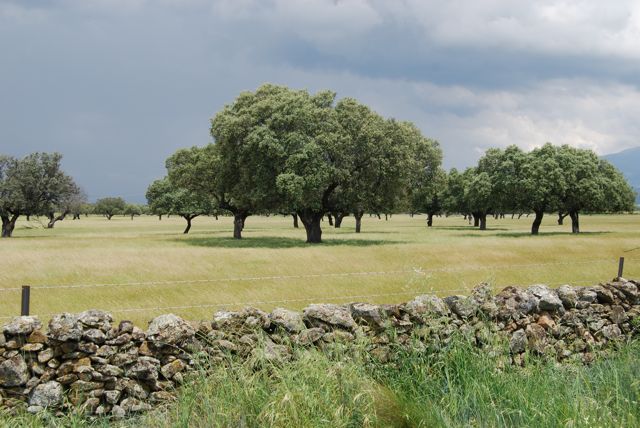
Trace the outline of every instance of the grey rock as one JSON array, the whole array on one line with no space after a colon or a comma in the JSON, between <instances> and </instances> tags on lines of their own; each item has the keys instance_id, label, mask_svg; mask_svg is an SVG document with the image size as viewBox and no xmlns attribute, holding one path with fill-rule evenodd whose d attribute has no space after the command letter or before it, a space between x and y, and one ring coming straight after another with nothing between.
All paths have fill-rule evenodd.
<instances>
[{"instance_id":1,"label":"grey rock","mask_svg":"<svg viewBox=\"0 0 640 428\"><path fill-rule=\"evenodd\" d=\"M153 358L147 357L140 357L138 361L134 364L128 368L127 368L125 372L127 377L147 381L154 381L158 379L159 367L159 361Z\"/></svg>"},{"instance_id":2,"label":"grey rock","mask_svg":"<svg viewBox=\"0 0 640 428\"><path fill-rule=\"evenodd\" d=\"M95 310L87 310L78 314L78 321L87 327L100 329L104 331L108 331L111 327L111 323L113 319L111 314L103 311Z\"/></svg>"},{"instance_id":3,"label":"grey rock","mask_svg":"<svg viewBox=\"0 0 640 428\"><path fill-rule=\"evenodd\" d=\"M384 329L384 321L382 316L382 312L379 306L366 303L355 303L350 305L351 313L352 318L358 323L363 323L377 329Z\"/></svg>"},{"instance_id":4,"label":"grey rock","mask_svg":"<svg viewBox=\"0 0 640 428\"><path fill-rule=\"evenodd\" d=\"M104 343L106 339L105 333L101 329L92 328L84 331L82 335L82 339L99 345Z\"/></svg>"},{"instance_id":5,"label":"grey rock","mask_svg":"<svg viewBox=\"0 0 640 428\"><path fill-rule=\"evenodd\" d=\"M126 417L126 412L124 408L118 405L114 405L112 409L111 410L111 414L114 419L122 419Z\"/></svg>"},{"instance_id":6,"label":"grey rock","mask_svg":"<svg viewBox=\"0 0 640 428\"><path fill-rule=\"evenodd\" d=\"M640 295L638 288L633 282L629 281L623 281L617 282L612 284L614 288L615 288L624 294L629 302L629 303L634 304L638 303Z\"/></svg>"},{"instance_id":7,"label":"grey rock","mask_svg":"<svg viewBox=\"0 0 640 428\"><path fill-rule=\"evenodd\" d=\"M321 328L309 328L311 329L303 330L297 337L296 343L303 346L309 345L315 343L321 339L324 334L324 330Z\"/></svg>"},{"instance_id":8,"label":"grey rock","mask_svg":"<svg viewBox=\"0 0 640 428\"><path fill-rule=\"evenodd\" d=\"M177 359L161 367L161 371L162 375L167 379L172 379L176 374L181 372L187 367L186 364L179 359Z\"/></svg>"},{"instance_id":9,"label":"grey rock","mask_svg":"<svg viewBox=\"0 0 640 428\"><path fill-rule=\"evenodd\" d=\"M43 407L39 406L28 406L26 410L29 413L34 415L42 412L45 410Z\"/></svg>"},{"instance_id":10,"label":"grey rock","mask_svg":"<svg viewBox=\"0 0 640 428\"><path fill-rule=\"evenodd\" d=\"M45 363L51 360L55 355L54 350L51 348L47 348L39 353L37 358L40 363Z\"/></svg>"},{"instance_id":11,"label":"grey rock","mask_svg":"<svg viewBox=\"0 0 640 428\"><path fill-rule=\"evenodd\" d=\"M26 335L31 334L35 330L39 330L42 326L41 321L35 316L20 316L12 319L12 321L8 324L3 327L3 331L7 336Z\"/></svg>"},{"instance_id":12,"label":"grey rock","mask_svg":"<svg viewBox=\"0 0 640 428\"><path fill-rule=\"evenodd\" d=\"M479 304L473 299L469 297L457 295L455 296L449 296L444 299L444 301L452 312L462 318L468 318L474 316L477 312L479 308Z\"/></svg>"},{"instance_id":13,"label":"grey rock","mask_svg":"<svg viewBox=\"0 0 640 428\"><path fill-rule=\"evenodd\" d=\"M69 313L58 314L53 316L49 323L48 336L50 338L60 342L73 341L78 341L81 339L83 331L82 326L79 322L77 316Z\"/></svg>"},{"instance_id":14,"label":"grey rock","mask_svg":"<svg viewBox=\"0 0 640 428\"><path fill-rule=\"evenodd\" d=\"M613 340L619 338L622 334L622 333L620 329L617 325L613 324L614 325L609 325L602 328L601 333L604 337L610 340Z\"/></svg>"},{"instance_id":15,"label":"grey rock","mask_svg":"<svg viewBox=\"0 0 640 428\"><path fill-rule=\"evenodd\" d=\"M559 311L564 309L563 303L554 290L549 289L546 285L535 285L528 288L526 291L536 297L538 301L537 304L538 310L543 311L554 312Z\"/></svg>"},{"instance_id":16,"label":"grey rock","mask_svg":"<svg viewBox=\"0 0 640 428\"><path fill-rule=\"evenodd\" d=\"M514 332L511 337L509 342L510 346L511 353L516 354L521 353L525 351L527 342L527 338L526 334L524 330L521 329Z\"/></svg>"},{"instance_id":17,"label":"grey rock","mask_svg":"<svg viewBox=\"0 0 640 428\"><path fill-rule=\"evenodd\" d=\"M562 303L566 309L570 309L575 307L578 299L578 295L574 288L569 285L563 285L557 289L557 293Z\"/></svg>"},{"instance_id":18,"label":"grey rock","mask_svg":"<svg viewBox=\"0 0 640 428\"><path fill-rule=\"evenodd\" d=\"M351 315L350 311L345 307L332 304L312 304L303 310L303 318L307 324L313 327L328 327L329 329L340 328L352 331L356 329L357 325Z\"/></svg>"},{"instance_id":19,"label":"grey rock","mask_svg":"<svg viewBox=\"0 0 640 428\"><path fill-rule=\"evenodd\" d=\"M614 305L616 306L612 306L611 311L609 317L613 323L620 325L628 321L630 319L629 318L625 311L623 307L619 305Z\"/></svg>"},{"instance_id":20,"label":"grey rock","mask_svg":"<svg viewBox=\"0 0 640 428\"><path fill-rule=\"evenodd\" d=\"M212 327L214 329L233 329L240 328L244 323L244 319L240 312L226 311L218 311L213 314Z\"/></svg>"},{"instance_id":21,"label":"grey rock","mask_svg":"<svg viewBox=\"0 0 640 428\"><path fill-rule=\"evenodd\" d=\"M269 316L271 322L277 326L284 328L287 331L293 333L298 333L306 328L304 324L302 316L299 312L295 311L288 310L283 308L275 308Z\"/></svg>"},{"instance_id":22,"label":"grey rock","mask_svg":"<svg viewBox=\"0 0 640 428\"><path fill-rule=\"evenodd\" d=\"M151 405L140 400L135 398L126 398L120 403L120 407L127 413L134 413L146 411L151 410Z\"/></svg>"},{"instance_id":23,"label":"grey rock","mask_svg":"<svg viewBox=\"0 0 640 428\"><path fill-rule=\"evenodd\" d=\"M434 295L421 295L416 297L412 300L405 304L405 309L412 317L418 318L423 315L433 315L440 317L448 315L450 311L446 303L441 299Z\"/></svg>"},{"instance_id":24,"label":"grey rock","mask_svg":"<svg viewBox=\"0 0 640 428\"><path fill-rule=\"evenodd\" d=\"M0 386L7 387L12 387L24 385L29 381L29 374L28 367L24 359L21 355L16 355L0 363Z\"/></svg>"},{"instance_id":25,"label":"grey rock","mask_svg":"<svg viewBox=\"0 0 640 428\"><path fill-rule=\"evenodd\" d=\"M180 345L192 339L195 335L195 331L192 326L181 318L173 314L168 314L155 317L150 323L147 332L147 339L157 345Z\"/></svg>"},{"instance_id":26,"label":"grey rock","mask_svg":"<svg viewBox=\"0 0 640 428\"><path fill-rule=\"evenodd\" d=\"M29 398L29 406L39 406L44 408L60 406L63 402L64 393L62 385L55 381L51 381L37 385L32 391Z\"/></svg>"}]
</instances>

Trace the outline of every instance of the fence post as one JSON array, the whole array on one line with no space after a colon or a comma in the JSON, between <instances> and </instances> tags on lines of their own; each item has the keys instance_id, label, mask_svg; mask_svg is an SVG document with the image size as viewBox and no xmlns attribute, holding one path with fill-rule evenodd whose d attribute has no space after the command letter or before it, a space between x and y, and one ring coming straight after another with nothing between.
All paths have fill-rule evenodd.
<instances>
[{"instance_id":1,"label":"fence post","mask_svg":"<svg viewBox=\"0 0 640 428\"><path fill-rule=\"evenodd\" d=\"M30 300L30 286L26 285L22 287L21 309L21 316L28 316L29 314Z\"/></svg>"},{"instance_id":2,"label":"fence post","mask_svg":"<svg viewBox=\"0 0 640 428\"><path fill-rule=\"evenodd\" d=\"M621 278L623 277L624 261L624 257L620 257L619 260L618 273L617 278Z\"/></svg>"}]
</instances>

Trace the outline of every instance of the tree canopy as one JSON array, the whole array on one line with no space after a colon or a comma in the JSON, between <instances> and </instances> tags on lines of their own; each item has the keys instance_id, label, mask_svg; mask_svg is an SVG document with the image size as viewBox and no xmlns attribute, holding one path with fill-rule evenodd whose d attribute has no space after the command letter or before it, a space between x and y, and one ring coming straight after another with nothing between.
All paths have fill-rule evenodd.
<instances>
[{"instance_id":1,"label":"tree canopy","mask_svg":"<svg viewBox=\"0 0 640 428\"><path fill-rule=\"evenodd\" d=\"M13 233L17 219L22 215L34 215L49 214L53 211L65 210L77 199L82 199L82 193L71 177L64 173L61 168L62 155L58 153L46 153L37 152L28 155L21 159L8 156L0 156L0 217L2 221L2 237L11 237Z\"/></svg>"}]
</instances>

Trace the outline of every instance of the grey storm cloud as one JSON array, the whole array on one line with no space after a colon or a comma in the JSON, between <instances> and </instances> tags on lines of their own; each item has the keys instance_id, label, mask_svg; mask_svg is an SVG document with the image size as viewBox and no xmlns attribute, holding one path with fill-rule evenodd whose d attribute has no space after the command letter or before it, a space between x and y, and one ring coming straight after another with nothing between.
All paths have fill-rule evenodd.
<instances>
[{"instance_id":1,"label":"grey storm cloud","mask_svg":"<svg viewBox=\"0 0 640 428\"><path fill-rule=\"evenodd\" d=\"M339 97L354 96L388 117L414 121L426 135L442 142L446 167L471 165L487 147L517 144L526 149L549 141L591 148L602 154L640 145L640 2L486 0L482 1L248 0L0 0L0 152L20 156L32 151L59 151L64 154L64 166L94 198L116 194L141 203L147 184L164 174L164 159L178 148L208 143L209 118L242 90L251 90L268 81L313 91L328 88L336 91Z\"/></svg>"}]
</instances>

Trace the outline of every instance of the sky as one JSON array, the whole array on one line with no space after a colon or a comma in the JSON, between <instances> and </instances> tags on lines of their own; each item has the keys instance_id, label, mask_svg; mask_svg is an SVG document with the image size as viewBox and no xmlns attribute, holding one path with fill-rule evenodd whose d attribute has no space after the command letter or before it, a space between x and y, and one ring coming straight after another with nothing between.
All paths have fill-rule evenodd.
<instances>
[{"instance_id":1,"label":"sky","mask_svg":"<svg viewBox=\"0 0 640 428\"><path fill-rule=\"evenodd\" d=\"M602 155L640 145L640 0L611 0L539 1L521 0L0 0L0 153L21 156L34 151L62 152L64 169L88 192L90 199L119 195L132 202L143 202L147 184L165 174L164 160L177 149L210 143L209 119L244 90L254 90L267 81L313 92L324 89L334 90L339 98L352 96L385 116L415 122L426 136L441 142L445 168L472 166L487 148L516 144L526 150L550 142L592 149Z\"/></svg>"}]
</instances>

